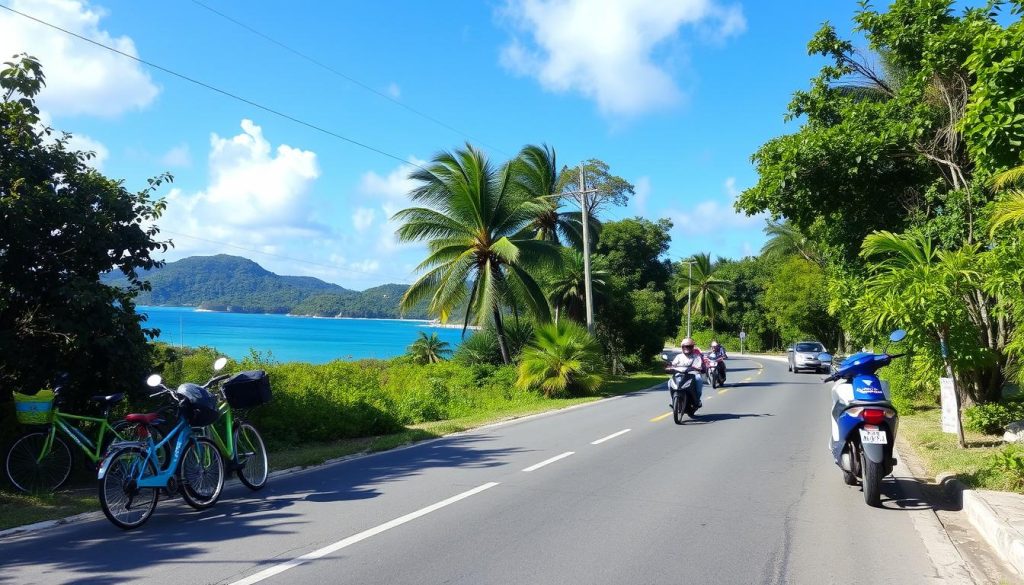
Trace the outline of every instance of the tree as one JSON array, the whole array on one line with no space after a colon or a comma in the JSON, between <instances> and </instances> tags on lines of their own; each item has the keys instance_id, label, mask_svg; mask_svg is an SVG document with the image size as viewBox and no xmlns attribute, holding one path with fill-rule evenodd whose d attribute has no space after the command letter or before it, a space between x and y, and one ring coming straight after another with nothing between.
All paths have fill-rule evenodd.
<instances>
[{"instance_id":1,"label":"tree","mask_svg":"<svg viewBox=\"0 0 1024 585\"><path fill-rule=\"evenodd\" d=\"M543 324L536 329L534 342L524 349L518 369L517 386L524 389L539 388L548 396L594 394L602 382L601 371L601 346L585 328L571 321L564 320L556 324Z\"/></svg>"},{"instance_id":2,"label":"tree","mask_svg":"<svg viewBox=\"0 0 1024 585\"><path fill-rule=\"evenodd\" d=\"M768 221L763 231L768 238L761 250L763 256L775 258L785 258L794 255L798 255L807 260L823 266L824 261L816 244L804 235L789 220L781 222Z\"/></svg>"},{"instance_id":3,"label":"tree","mask_svg":"<svg viewBox=\"0 0 1024 585\"><path fill-rule=\"evenodd\" d=\"M425 205L401 210L392 217L401 224L397 231L400 242L427 240L429 255L416 269L427 271L404 293L400 309L407 311L429 297L428 310L446 323L454 309L464 303L463 333L471 321L481 323L487 318L493 319L504 363L509 363L510 357L503 327L502 309L516 310L521 304L543 322L550 318L547 299L528 269L539 262L557 262L556 248L549 242L523 236L523 229L548 204L516 187L512 165L505 164L496 170L482 152L467 143L467 148L438 154L428 166L412 172L410 178L420 183L410 194L410 198Z\"/></svg>"},{"instance_id":4,"label":"tree","mask_svg":"<svg viewBox=\"0 0 1024 585\"><path fill-rule=\"evenodd\" d=\"M582 253L574 249L564 249L562 254L563 258L561 266L551 277L545 287L548 292L548 298L555 311L555 319L556 323L562 314L578 322L584 322L586 317L585 277L584 262ZM591 272L591 285L595 304L600 302L607 296L608 288L608 272L594 265Z\"/></svg>"},{"instance_id":5,"label":"tree","mask_svg":"<svg viewBox=\"0 0 1024 585\"><path fill-rule=\"evenodd\" d=\"M625 206L628 202L629 197L635 193L635 186L622 178L611 174L608 164L598 159L590 159L582 163L584 174L584 189L597 191L588 195L588 210L590 217L597 217L607 206ZM579 192L579 168L565 166L559 174L557 185L557 192L567 194L577 201L580 201L579 196L570 194Z\"/></svg>"},{"instance_id":6,"label":"tree","mask_svg":"<svg viewBox=\"0 0 1024 585\"><path fill-rule=\"evenodd\" d=\"M810 337L820 341L830 348L839 347L840 333L837 320L828 313L828 291L824 272L818 265L798 256L792 256L779 266L766 288L762 301L768 315L774 322L785 342L797 341L802 337Z\"/></svg>"},{"instance_id":7,"label":"tree","mask_svg":"<svg viewBox=\"0 0 1024 585\"><path fill-rule=\"evenodd\" d=\"M713 334L715 330L715 316L726 308L729 283L715 276L716 269L712 264L710 253L700 253L693 256L693 264L692 269L683 262L678 266L676 274L681 283L677 290L677 300L686 303L683 307L684 313L690 311L694 315L707 317Z\"/></svg>"},{"instance_id":8,"label":"tree","mask_svg":"<svg viewBox=\"0 0 1024 585\"><path fill-rule=\"evenodd\" d=\"M522 149L514 161L514 174L517 185L532 197L547 203L526 227L525 232L538 239L558 244L566 243L582 250L583 245L582 232L582 212L561 211L567 197L558 190L558 175L555 150L547 146L528 145ZM595 238L600 232L600 222L591 215L589 227Z\"/></svg>"},{"instance_id":9,"label":"tree","mask_svg":"<svg viewBox=\"0 0 1024 585\"><path fill-rule=\"evenodd\" d=\"M418 338L409 346L408 351L416 362L422 364L443 362L452 352L448 342L440 340L436 332L429 335L421 331Z\"/></svg>"},{"instance_id":10,"label":"tree","mask_svg":"<svg viewBox=\"0 0 1024 585\"><path fill-rule=\"evenodd\" d=\"M996 205L989 228L994 232L1005 225L1024 222L1024 191L1011 187L1015 185L1024 185L1024 164L994 176L991 182L995 190L1005 190L1003 197Z\"/></svg>"},{"instance_id":11,"label":"tree","mask_svg":"<svg viewBox=\"0 0 1024 585\"><path fill-rule=\"evenodd\" d=\"M150 180L147 188L133 194L119 181L108 178L86 164L93 155L69 149L70 135L42 127L35 99L45 80L40 63L24 54L5 64L0 74L0 223L0 373L0 386L7 397L11 390L33 393L51 383L56 372L69 372L74 393L66 397L73 403L91 393L136 390L147 368L146 337L153 332L142 329L144 318L135 312L134 296L148 287L138 272L162 265L151 254L168 248L168 243L156 240L159 231L153 223L164 209L164 202L152 199L153 191L171 177L166 175ZM123 289L101 284L100 275L112 270L120 271L127 279Z\"/></svg>"}]
</instances>

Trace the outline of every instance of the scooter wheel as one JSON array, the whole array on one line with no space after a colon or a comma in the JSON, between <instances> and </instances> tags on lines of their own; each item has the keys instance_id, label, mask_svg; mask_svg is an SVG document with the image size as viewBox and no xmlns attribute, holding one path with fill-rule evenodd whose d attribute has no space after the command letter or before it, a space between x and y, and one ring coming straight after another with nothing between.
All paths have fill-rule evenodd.
<instances>
[{"instance_id":1,"label":"scooter wheel","mask_svg":"<svg viewBox=\"0 0 1024 585\"><path fill-rule=\"evenodd\" d=\"M881 507L880 497L880 493L883 471L881 463L875 463L869 460L864 453L861 457L862 467L862 487L865 501L869 506L876 507Z\"/></svg>"}]
</instances>

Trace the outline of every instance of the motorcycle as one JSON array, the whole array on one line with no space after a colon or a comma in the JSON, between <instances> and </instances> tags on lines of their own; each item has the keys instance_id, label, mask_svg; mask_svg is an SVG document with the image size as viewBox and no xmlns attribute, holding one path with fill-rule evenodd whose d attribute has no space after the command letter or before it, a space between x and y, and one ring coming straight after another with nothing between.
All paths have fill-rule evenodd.
<instances>
[{"instance_id":1,"label":"motorcycle","mask_svg":"<svg viewBox=\"0 0 1024 585\"><path fill-rule=\"evenodd\" d=\"M671 397L671 403L674 422L678 425L682 425L686 414L693 418L698 408L698 397L696 391L696 375L702 375L700 371L693 369L682 370L673 367L667 354L662 354L662 358L667 362L666 371L672 374L667 384Z\"/></svg>"},{"instance_id":2,"label":"motorcycle","mask_svg":"<svg viewBox=\"0 0 1024 585\"><path fill-rule=\"evenodd\" d=\"M713 352L708 354L706 360L707 364L708 376L712 388L717 388L725 385L726 379L726 366L725 364L726 356Z\"/></svg>"},{"instance_id":3,"label":"motorcycle","mask_svg":"<svg viewBox=\"0 0 1024 585\"><path fill-rule=\"evenodd\" d=\"M849 356L823 382L835 382L832 389L831 432L829 447L835 462L842 470L844 482L852 486L860 480L866 504L879 508L882 477L890 475L896 463L893 452L898 424L898 413L890 401L888 383L880 380L875 373L893 360L906 354L887 354L887 346L882 353L862 352ZM907 335L904 330L896 330L889 336L890 342L898 343ZM824 353L819 356L822 363L831 364L833 359L830 354Z\"/></svg>"}]
</instances>

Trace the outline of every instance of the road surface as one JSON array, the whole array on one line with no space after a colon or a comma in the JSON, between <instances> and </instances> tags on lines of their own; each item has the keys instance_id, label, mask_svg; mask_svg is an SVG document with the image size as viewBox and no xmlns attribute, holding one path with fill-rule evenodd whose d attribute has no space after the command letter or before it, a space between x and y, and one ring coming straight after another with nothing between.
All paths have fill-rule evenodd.
<instances>
[{"instance_id":1,"label":"road surface","mask_svg":"<svg viewBox=\"0 0 1024 585\"><path fill-rule=\"evenodd\" d=\"M668 392L651 390L349 461L272 478L265 491L253 494L233 481L216 507L197 514L177 500L162 501L146 526L124 533L102 518L0 541L0 584L64 583L231 584L444 584L805 583L939 583L942 579L913 515L926 513L909 478L886 479L882 509L867 508L859 488L845 486L827 451L829 393L816 374L789 374L782 363L733 357L726 389L708 390L698 418L677 427L668 414Z\"/></svg>"}]
</instances>

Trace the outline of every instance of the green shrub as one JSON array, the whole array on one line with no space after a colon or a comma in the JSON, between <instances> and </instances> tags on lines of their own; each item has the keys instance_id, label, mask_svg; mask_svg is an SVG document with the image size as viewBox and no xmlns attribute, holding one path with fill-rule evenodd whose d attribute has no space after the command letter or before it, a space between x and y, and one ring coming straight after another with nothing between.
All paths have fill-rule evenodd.
<instances>
[{"instance_id":1,"label":"green shrub","mask_svg":"<svg viewBox=\"0 0 1024 585\"><path fill-rule=\"evenodd\" d=\"M1011 445L992 455L989 465L989 469L1005 476L1009 480L1011 489L1015 490L1019 490L1024 487L1024 454L1019 447Z\"/></svg>"},{"instance_id":2,"label":"green shrub","mask_svg":"<svg viewBox=\"0 0 1024 585\"><path fill-rule=\"evenodd\" d=\"M557 324L547 324L537 327L534 342L524 350L519 365L517 385L520 389L539 388L548 396L593 394L602 382L601 372L603 365L601 347L597 340L581 326L565 318Z\"/></svg>"},{"instance_id":3,"label":"green shrub","mask_svg":"<svg viewBox=\"0 0 1024 585\"><path fill-rule=\"evenodd\" d=\"M721 333L717 333L713 334L710 330L701 330L691 330L691 337L697 346L703 351L707 351L710 347L712 341L716 340L726 348L727 352L739 354L740 348L740 342L737 335ZM685 321L680 328L675 339L671 343L674 347L678 348L682 340L686 335ZM750 352L760 351L760 347L751 347L749 343L744 342L744 350ZM751 341L750 336L746 341Z\"/></svg>"},{"instance_id":4,"label":"green shrub","mask_svg":"<svg viewBox=\"0 0 1024 585\"><path fill-rule=\"evenodd\" d=\"M965 428L987 434L1001 434L1010 423L1024 420L1024 402L1014 402L979 404L965 409L963 413Z\"/></svg>"},{"instance_id":5,"label":"green shrub","mask_svg":"<svg viewBox=\"0 0 1024 585\"><path fill-rule=\"evenodd\" d=\"M479 364L502 365L502 359L497 337L493 324L489 322L485 327L473 333L464 340L455 351L453 360L465 365ZM505 318L504 325L511 362L517 362L522 351L532 338L534 325L528 319Z\"/></svg>"}]
</instances>

